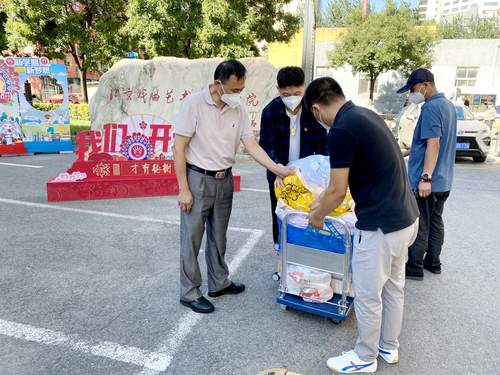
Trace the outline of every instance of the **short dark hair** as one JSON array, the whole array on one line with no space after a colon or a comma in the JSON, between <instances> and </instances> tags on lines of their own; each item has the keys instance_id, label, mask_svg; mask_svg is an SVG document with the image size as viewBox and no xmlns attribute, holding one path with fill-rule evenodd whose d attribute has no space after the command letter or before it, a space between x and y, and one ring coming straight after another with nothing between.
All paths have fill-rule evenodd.
<instances>
[{"instance_id":1,"label":"short dark hair","mask_svg":"<svg viewBox=\"0 0 500 375\"><path fill-rule=\"evenodd\" d=\"M340 86L337 81L332 78L328 77L323 77L313 80L308 86L305 95L305 100L306 106L310 109L313 104L330 105L340 99L345 99L345 96Z\"/></svg>"},{"instance_id":2,"label":"short dark hair","mask_svg":"<svg viewBox=\"0 0 500 375\"><path fill-rule=\"evenodd\" d=\"M238 80L245 77L246 69L242 63L236 60L226 60L219 64L216 69L214 75L214 80L219 80L225 84L229 80L230 76L234 74Z\"/></svg>"},{"instance_id":3,"label":"short dark hair","mask_svg":"<svg viewBox=\"0 0 500 375\"><path fill-rule=\"evenodd\" d=\"M279 70L277 77L278 88L283 88L291 86L302 86L305 81L305 74L303 70L299 67L289 66L290 67L285 67Z\"/></svg>"}]
</instances>

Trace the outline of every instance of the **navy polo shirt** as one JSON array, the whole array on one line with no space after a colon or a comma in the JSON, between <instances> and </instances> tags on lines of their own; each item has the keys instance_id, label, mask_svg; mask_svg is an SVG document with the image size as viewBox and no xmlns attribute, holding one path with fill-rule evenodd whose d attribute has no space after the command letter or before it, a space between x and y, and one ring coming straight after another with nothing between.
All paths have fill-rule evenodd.
<instances>
[{"instance_id":1,"label":"navy polo shirt","mask_svg":"<svg viewBox=\"0 0 500 375\"><path fill-rule=\"evenodd\" d=\"M375 231L379 228L385 233L394 232L405 228L414 223L419 214L418 208L410 186L404 160L400 149L394 137L383 119L369 109L355 106L353 102L349 101L340 108L328 137L328 144L331 168L350 168L349 179L349 187L355 203L355 212L358 219L356 227L361 230Z\"/></svg>"}]
</instances>

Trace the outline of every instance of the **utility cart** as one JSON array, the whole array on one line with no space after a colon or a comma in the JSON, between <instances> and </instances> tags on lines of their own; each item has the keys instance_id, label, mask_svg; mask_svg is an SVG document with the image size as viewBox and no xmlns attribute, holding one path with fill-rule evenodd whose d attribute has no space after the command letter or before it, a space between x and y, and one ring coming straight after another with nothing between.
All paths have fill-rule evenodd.
<instances>
[{"instance_id":1,"label":"utility cart","mask_svg":"<svg viewBox=\"0 0 500 375\"><path fill-rule=\"evenodd\" d=\"M325 224L328 230L316 230L311 227L301 228L291 224L290 221L304 220L308 212L292 211L285 214L282 220L280 237L281 263L281 277L277 302L285 309L293 308L329 318L334 324L338 324L346 320L353 307L354 298L348 295L352 278L351 262L352 256L352 236L348 225L340 218L328 216L325 219ZM341 294L334 294L332 298L326 302L319 303L313 302L305 302L302 296L291 293L288 285L288 267L291 265L299 266L330 273L333 279L342 282ZM313 296L308 295L307 299L321 301Z\"/></svg>"}]
</instances>

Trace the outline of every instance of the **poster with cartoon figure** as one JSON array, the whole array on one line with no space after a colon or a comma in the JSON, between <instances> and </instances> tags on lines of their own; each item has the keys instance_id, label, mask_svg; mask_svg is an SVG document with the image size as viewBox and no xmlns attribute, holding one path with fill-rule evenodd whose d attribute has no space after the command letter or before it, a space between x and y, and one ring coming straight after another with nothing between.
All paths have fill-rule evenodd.
<instances>
[{"instance_id":1,"label":"poster with cartoon figure","mask_svg":"<svg viewBox=\"0 0 500 375\"><path fill-rule=\"evenodd\" d=\"M4 68L10 72L14 72L20 84L21 88L18 87L19 106L20 120L22 132L25 136L25 145L29 153L67 151L74 151L70 137L69 104L67 74L65 65L59 64L51 64L47 57L35 58L30 57L24 58L7 57L0 66L0 70ZM49 76L55 79L57 84L62 87L64 95L63 101L59 107L50 112L41 111L31 106L22 91L22 87L24 83L30 76Z\"/></svg>"},{"instance_id":2,"label":"poster with cartoon figure","mask_svg":"<svg viewBox=\"0 0 500 375\"><path fill-rule=\"evenodd\" d=\"M0 145L8 145L8 146L16 144L23 143L25 136L22 130L20 123L17 101L6 103L0 103Z\"/></svg>"}]
</instances>

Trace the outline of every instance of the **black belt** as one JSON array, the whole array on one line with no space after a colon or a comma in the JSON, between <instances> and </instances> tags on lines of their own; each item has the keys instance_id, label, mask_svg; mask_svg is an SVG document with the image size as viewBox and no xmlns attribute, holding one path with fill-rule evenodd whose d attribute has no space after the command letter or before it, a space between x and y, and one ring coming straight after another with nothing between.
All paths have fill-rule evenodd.
<instances>
[{"instance_id":1,"label":"black belt","mask_svg":"<svg viewBox=\"0 0 500 375\"><path fill-rule=\"evenodd\" d=\"M203 174L215 177L217 179L222 179L226 177L231 171L232 167L229 168L225 170L217 171L209 171L188 163L186 163L187 168Z\"/></svg>"}]
</instances>

